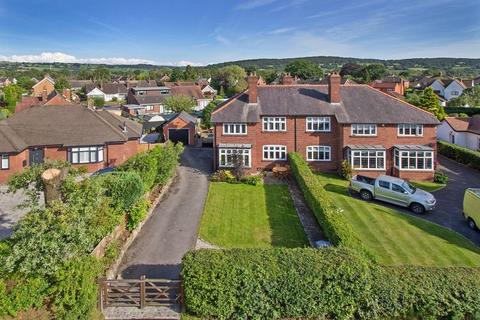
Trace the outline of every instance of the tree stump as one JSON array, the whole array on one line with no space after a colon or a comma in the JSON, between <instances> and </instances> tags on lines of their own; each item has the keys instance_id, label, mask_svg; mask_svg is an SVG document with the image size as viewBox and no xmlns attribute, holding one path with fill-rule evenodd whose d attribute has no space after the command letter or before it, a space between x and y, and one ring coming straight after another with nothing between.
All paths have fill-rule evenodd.
<instances>
[{"instance_id":1,"label":"tree stump","mask_svg":"<svg viewBox=\"0 0 480 320\"><path fill-rule=\"evenodd\" d=\"M45 203L47 207L55 200L61 200L61 195L60 188L61 184L67 173L67 169L62 169L52 168L44 171L41 176L44 186L44 193Z\"/></svg>"}]
</instances>

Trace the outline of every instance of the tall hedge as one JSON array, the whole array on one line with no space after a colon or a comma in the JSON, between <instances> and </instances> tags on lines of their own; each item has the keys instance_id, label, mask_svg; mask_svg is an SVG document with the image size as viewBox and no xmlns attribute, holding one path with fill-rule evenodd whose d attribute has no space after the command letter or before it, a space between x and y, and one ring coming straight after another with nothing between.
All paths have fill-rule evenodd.
<instances>
[{"instance_id":1,"label":"tall hedge","mask_svg":"<svg viewBox=\"0 0 480 320\"><path fill-rule=\"evenodd\" d=\"M320 182L318 178L311 170L307 163L299 153L290 153L288 154L293 174L302 191L306 201L329 240L335 245L358 249L364 251L366 250L355 233L351 225L342 213L340 208L336 206L331 198Z\"/></svg>"},{"instance_id":2,"label":"tall hedge","mask_svg":"<svg viewBox=\"0 0 480 320\"><path fill-rule=\"evenodd\" d=\"M461 147L444 141L439 140L437 143L438 147L438 151L440 154L452 159L460 163L465 164L475 169L480 170L480 152L474 151L470 149Z\"/></svg>"},{"instance_id":3,"label":"tall hedge","mask_svg":"<svg viewBox=\"0 0 480 320\"><path fill-rule=\"evenodd\" d=\"M205 250L190 252L184 257L182 274L184 281L185 302L188 311L202 317L214 316L223 319L269 319L312 317L322 316L333 319L349 319L355 315L364 296L369 294L372 283L369 261L349 250L331 248L320 251L313 249L290 249L257 249Z\"/></svg>"},{"instance_id":4,"label":"tall hedge","mask_svg":"<svg viewBox=\"0 0 480 320\"><path fill-rule=\"evenodd\" d=\"M469 116L473 116L477 114L480 114L480 107L472 107L468 108L464 107L445 107L444 109L447 114L451 114L456 113L456 114L460 113L464 113L468 115Z\"/></svg>"},{"instance_id":5,"label":"tall hedge","mask_svg":"<svg viewBox=\"0 0 480 320\"><path fill-rule=\"evenodd\" d=\"M184 257L182 274L187 311L203 318L215 317L222 319L278 319L282 318L335 319L476 319L480 314L480 269L455 267L447 268L423 267L385 267L377 265L349 249L332 247L320 249L264 249L202 250L190 252Z\"/></svg>"}]
</instances>

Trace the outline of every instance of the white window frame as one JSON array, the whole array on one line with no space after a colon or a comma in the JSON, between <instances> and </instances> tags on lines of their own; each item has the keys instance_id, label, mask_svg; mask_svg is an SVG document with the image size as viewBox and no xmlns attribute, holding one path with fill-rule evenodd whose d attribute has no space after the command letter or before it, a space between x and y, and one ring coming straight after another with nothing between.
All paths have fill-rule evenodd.
<instances>
[{"instance_id":1,"label":"white window frame","mask_svg":"<svg viewBox=\"0 0 480 320\"><path fill-rule=\"evenodd\" d=\"M354 136L377 136L377 124L368 124L356 123L351 125L351 135Z\"/></svg>"},{"instance_id":2,"label":"white window frame","mask_svg":"<svg viewBox=\"0 0 480 320\"><path fill-rule=\"evenodd\" d=\"M306 131L309 132L331 132L331 118L329 117L307 117L306 120ZM317 129L314 129L316 125Z\"/></svg>"},{"instance_id":3,"label":"white window frame","mask_svg":"<svg viewBox=\"0 0 480 320\"><path fill-rule=\"evenodd\" d=\"M386 167L386 150L379 150L357 149L350 149L349 152L349 159L351 166L353 170L370 171L384 171ZM383 166L378 168L379 159L383 158ZM375 160L375 167L370 166L371 162L369 161L374 158ZM359 161L359 165L357 168L355 165L355 161L358 157ZM363 163L362 159L366 159L367 163L366 167L362 165Z\"/></svg>"},{"instance_id":4,"label":"white window frame","mask_svg":"<svg viewBox=\"0 0 480 320\"><path fill-rule=\"evenodd\" d=\"M9 164L9 155L7 154L1 154L0 157L0 169L3 170L8 170L10 168Z\"/></svg>"},{"instance_id":5,"label":"white window frame","mask_svg":"<svg viewBox=\"0 0 480 320\"><path fill-rule=\"evenodd\" d=\"M421 124L398 124L398 136L403 137L403 136L410 137L419 137L423 136L423 125ZM412 129L413 129L417 132L416 134L412 134ZM407 135L406 131L408 128L409 133Z\"/></svg>"},{"instance_id":6,"label":"white window frame","mask_svg":"<svg viewBox=\"0 0 480 320\"><path fill-rule=\"evenodd\" d=\"M317 145L306 146L306 157L307 161L312 162L326 162L331 161L331 146ZM314 157L315 153L319 156L322 151L324 155L328 155L329 156L323 159L317 158Z\"/></svg>"},{"instance_id":7,"label":"white window frame","mask_svg":"<svg viewBox=\"0 0 480 320\"><path fill-rule=\"evenodd\" d=\"M154 110L154 106L152 105L145 105L145 111L153 111Z\"/></svg>"},{"instance_id":8,"label":"white window frame","mask_svg":"<svg viewBox=\"0 0 480 320\"><path fill-rule=\"evenodd\" d=\"M73 164L84 164L99 163L104 161L104 146L88 146L86 147L74 147L68 149L68 161ZM87 160L82 160L82 156L85 157L85 155L89 156Z\"/></svg>"},{"instance_id":9,"label":"white window frame","mask_svg":"<svg viewBox=\"0 0 480 320\"><path fill-rule=\"evenodd\" d=\"M287 131L286 126L286 117L272 117L268 116L262 118L262 130L268 132L285 132ZM276 129L276 128L278 124L279 129Z\"/></svg>"},{"instance_id":10,"label":"white window frame","mask_svg":"<svg viewBox=\"0 0 480 320\"><path fill-rule=\"evenodd\" d=\"M284 145L264 145L262 149L262 159L268 161L283 161L287 160L287 147ZM265 157L265 153L267 153L267 157Z\"/></svg>"},{"instance_id":11,"label":"white window frame","mask_svg":"<svg viewBox=\"0 0 480 320\"><path fill-rule=\"evenodd\" d=\"M234 166L234 164L232 163L227 163L228 157L228 155L239 153L243 155L244 157L243 161L244 163L244 167L249 168L251 168L251 149L247 148L219 148L218 157L218 161L219 167L226 168L230 168ZM221 161L223 156L225 156L225 162ZM245 156L247 157L248 163L245 163Z\"/></svg>"},{"instance_id":12,"label":"white window frame","mask_svg":"<svg viewBox=\"0 0 480 320\"><path fill-rule=\"evenodd\" d=\"M245 123L224 123L223 126L223 135L247 135L247 124Z\"/></svg>"},{"instance_id":13,"label":"white window frame","mask_svg":"<svg viewBox=\"0 0 480 320\"><path fill-rule=\"evenodd\" d=\"M434 151L428 151L416 150L414 151L394 149L394 165L398 170L403 171L434 171ZM430 164L431 162L431 168L423 169L418 169L418 159L423 159L424 167L427 163L427 159L431 159ZM409 168L402 168L402 161L405 157ZM415 168L410 168L410 159L415 159ZM425 154L421 157L419 157L419 152ZM416 154L413 157L412 154ZM429 156L426 155L429 154Z\"/></svg>"}]
</instances>

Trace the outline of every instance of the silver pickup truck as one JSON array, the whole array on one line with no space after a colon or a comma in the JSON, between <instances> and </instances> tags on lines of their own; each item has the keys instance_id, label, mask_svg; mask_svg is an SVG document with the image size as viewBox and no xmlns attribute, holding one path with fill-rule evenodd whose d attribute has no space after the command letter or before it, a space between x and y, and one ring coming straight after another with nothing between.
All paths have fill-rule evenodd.
<instances>
[{"instance_id":1,"label":"silver pickup truck","mask_svg":"<svg viewBox=\"0 0 480 320\"><path fill-rule=\"evenodd\" d=\"M436 200L432 194L423 190L417 188L413 186L406 181L392 176L382 175L375 179L359 175L355 175L350 182L350 189L359 193L361 198L368 201L369 200L376 199L398 205L410 208L413 213L420 214L432 210L436 204Z\"/></svg>"}]
</instances>

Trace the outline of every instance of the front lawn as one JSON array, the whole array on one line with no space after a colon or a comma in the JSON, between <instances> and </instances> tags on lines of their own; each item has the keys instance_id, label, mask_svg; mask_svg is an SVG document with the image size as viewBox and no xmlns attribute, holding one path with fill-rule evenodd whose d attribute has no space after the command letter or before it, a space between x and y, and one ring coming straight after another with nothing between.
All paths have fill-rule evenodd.
<instances>
[{"instance_id":1,"label":"front lawn","mask_svg":"<svg viewBox=\"0 0 480 320\"><path fill-rule=\"evenodd\" d=\"M437 191L444 188L446 185L447 184L436 183L438 182L420 181L411 181L410 183L416 187L428 192L432 192Z\"/></svg>"},{"instance_id":2,"label":"front lawn","mask_svg":"<svg viewBox=\"0 0 480 320\"><path fill-rule=\"evenodd\" d=\"M348 194L348 182L336 176L328 174L319 174L319 179L333 198L334 202L341 208L357 234L367 247L378 259L380 263L391 265L406 264L432 266L480 266L480 249L463 236L446 228L388 207L379 202L367 202L353 197ZM426 214L436 214L434 212Z\"/></svg>"},{"instance_id":3,"label":"front lawn","mask_svg":"<svg viewBox=\"0 0 480 320\"><path fill-rule=\"evenodd\" d=\"M218 246L228 248L258 248L281 247L302 247L309 245L295 209L287 185L262 185L254 186L242 184L212 183L210 185L200 229L200 238Z\"/></svg>"}]
</instances>

